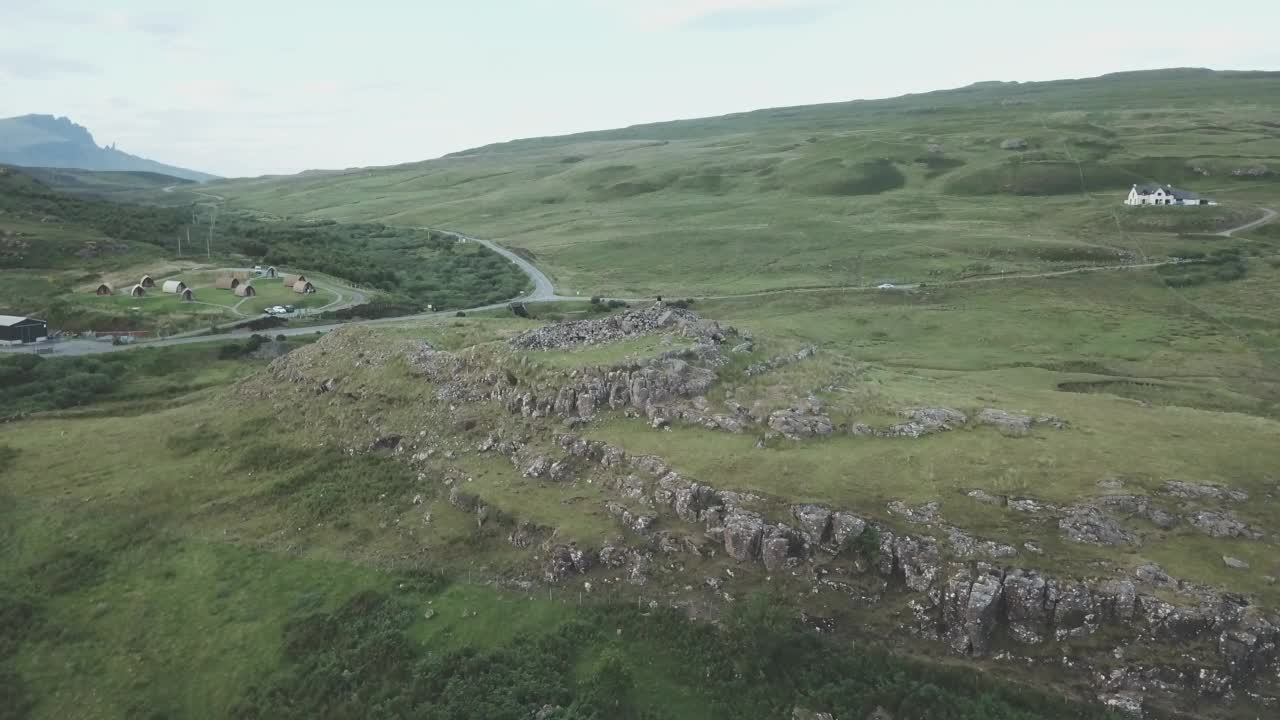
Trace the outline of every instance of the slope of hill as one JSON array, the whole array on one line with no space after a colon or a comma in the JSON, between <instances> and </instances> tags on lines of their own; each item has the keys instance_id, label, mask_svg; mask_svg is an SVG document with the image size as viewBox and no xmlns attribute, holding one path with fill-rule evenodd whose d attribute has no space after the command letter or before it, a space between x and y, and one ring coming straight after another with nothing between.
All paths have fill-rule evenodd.
<instances>
[{"instance_id":1,"label":"slope of hill","mask_svg":"<svg viewBox=\"0 0 1280 720\"><path fill-rule=\"evenodd\" d=\"M0 519L17 551L0 557L0 621L10 618L0 686L34 717L202 714L212 708L241 717L311 717L330 713L509 718L968 718L1135 717L1230 720L1273 716L1280 699L1280 478L1280 235L1276 223L1224 234L1277 202L1280 92L1275 75L1180 70L1038 84L993 83L893 100L787 109L497 145L425 163L214 184L230 207L296 217L242 240L347 265L378 261L403 285L438 292L430 260L385 243L371 252L336 235L297 237L287 223L324 230L332 219L375 220L497 236L555 274L560 293L695 296L691 302L563 303L526 308L342 328L254 373L163 405L103 405L0 425ZM53 361L0 368L16 407L28 387L55 393L61 379L121 370ZM1119 201L1135 179L1179 183L1224 202L1221 206L1124 208ZM141 351L141 366L176 364Z\"/></svg>"},{"instance_id":2,"label":"slope of hill","mask_svg":"<svg viewBox=\"0 0 1280 720\"><path fill-rule=\"evenodd\" d=\"M24 173L34 178L52 190L82 197L120 202L132 202L155 199L157 193L169 188L175 189L198 185L196 181L148 171L114 171L86 170L75 168L56 168L24 167ZM173 199L175 203L190 204L191 199L184 192ZM169 195L178 195L169 191Z\"/></svg>"},{"instance_id":3,"label":"slope of hill","mask_svg":"<svg viewBox=\"0 0 1280 720\"><path fill-rule=\"evenodd\" d=\"M65 117L33 114L0 119L0 163L22 166L153 173L197 181L205 181L217 177L209 174L168 165L129 154L111 147L99 147L88 130Z\"/></svg>"},{"instance_id":4,"label":"slope of hill","mask_svg":"<svg viewBox=\"0 0 1280 720\"><path fill-rule=\"evenodd\" d=\"M61 192L42 182L51 171L0 166L0 313L41 316L56 330L156 330L170 332L243 316L239 308L228 310L224 297L199 297L195 303L182 303L174 296L135 300L120 293L147 273L159 282L164 276L201 277L213 285L212 267L260 264L326 275L315 298L274 297L278 301L292 300L298 305L346 307L356 291L346 286L355 282L367 290L360 297L376 297L385 313L467 307L506 300L520 293L528 279L505 258L476 243L460 243L451 235L418 228L389 228L382 225L266 219L247 214L223 213L217 220L211 254L202 241L210 229L209 207L140 205L99 199L104 193L134 197L145 188L169 187L171 178L152 174L75 172L56 174L60 187L81 190L79 196ZM96 297L93 290L104 281L118 291L109 297ZM243 305L244 311L254 315L265 297ZM193 233L199 246L194 256L189 241ZM186 255L179 254L182 238L187 239ZM181 194L164 192L164 200Z\"/></svg>"},{"instance_id":5,"label":"slope of hill","mask_svg":"<svg viewBox=\"0 0 1280 720\"><path fill-rule=\"evenodd\" d=\"M1119 203L1132 182L1176 182L1223 200L1225 207L1195 215L1196 226L1168 225L1161 230L1204 229L1226 224L1272 194L1280 174L1280 129L1273 118L1280 103L1280 74L1186 71L1121 74L1085 80L1042 83L992 83L895 99L780 109L501 144L421 163L328 174L222 182L215 191L242 205L287 214L451 227L494 237L532 252L569 294L729 294L783 287L925 281L985 273L1060 269L1075 263L1113 264L1169 249L1172 233L1145 234L1151 214L1125 210Z\"/></svg>"}]
</instances>

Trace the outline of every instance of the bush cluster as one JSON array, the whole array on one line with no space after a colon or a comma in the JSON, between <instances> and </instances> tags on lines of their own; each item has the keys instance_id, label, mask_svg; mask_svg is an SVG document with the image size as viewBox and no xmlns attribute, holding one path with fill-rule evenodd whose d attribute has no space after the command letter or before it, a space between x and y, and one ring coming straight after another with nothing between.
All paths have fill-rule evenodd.
<instances>
[{"instance_id":1,"label":"bush cluster","mask_svg":"<svg viewBox=\"0 0 1280 720\"><path fill-rule=\"evenodd\" d=\"M374 223L344 224L329 222L267 222L247 217L231 217L222 231L235 249L265 265L294 267L327 274L391 294L388 305L408 306L415 312L430 306L440 309L477 306L506 300L520 293L527 279L514 264L474 242L460 242L454 235L430 230L393 227Z\"/></svg>"},{"instance_id":2,"label":"bush cluster","mask_svg":"<svg viewBox=\"0 0 1280 720\"><path fill-rule=\"evenodd\" d=\"M1171 287L1189 287L1201 285L1211 282L1228 282L1240 279L1248 274L1248 261L1239 248L1222 248L1213 251L1207 255L1198 251L1181 251L1174 255L1186 261L1175 265L1166 265L1157 269L1164 283Z\"/></svg>"},{"instance_id":3,"label":"bush cluster","mask_svg":"<svg viewBox=\"0 0 1280 720\"><path fill-rule=\"evenodd\" d=\"M781 603L760 595L732 605L721 627L689 620L676 609L638 610L629 605L597 606L580 611L575 619L544 635L519 637L494 650L482 652L472 649L437 651L415 644L407 634L417 615L406 603L377 592L361 592L332 613L313 613L290 621L283 634L283 665L231 708L237 718L472 718L526 720L547 704L555 707L555 720L655 719L669 717L643 679L652 676L651 657L670 662L669 676L684 679L707 702L712 718L788 717L796 705L855 719L885 712L900 720L1026 720L1045 718L1103 718L1102 712L983 677L972 670L919 664L875 650L840 647L798 627ZM646 648L645 658L633 657L636 646Z\"/></svg>"}]
</instances>

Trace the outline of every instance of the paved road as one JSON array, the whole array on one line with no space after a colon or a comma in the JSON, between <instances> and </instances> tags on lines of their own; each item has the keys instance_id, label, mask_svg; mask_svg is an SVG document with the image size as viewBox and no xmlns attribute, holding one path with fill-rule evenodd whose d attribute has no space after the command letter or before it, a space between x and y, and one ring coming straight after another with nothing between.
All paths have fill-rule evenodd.
<instances>
[{"instance_id":1,"label":"paved road","mask_svg":"<svg viewBox=\"0 0 1280 720\"><path fill-rule=\"evenodd\" d=\"M478 242L514 263L527 275L534 285L534 290L519 297L514 301L527 302L542 302L564 300L579 300L579 297L569 297L557 295L553 284L549 277L530 262L511 251L504 248L489 240L471 237L454 231L448 231L456 237L464 240Z\"/></svg>"},{"instance_id":2,"label":"paved road","mask_svg":"<svg viewBox=\"0 0 1280 720\"><path fill-rule=\"evenodd\" d=\"M484 245L516 264L533 282L534 289L512 300L466 309L466 313L502 308L513 302L583 301L582 297L557 295L549 277L530 262L492 241L450 232L457 237ZM110 352L141 347L165 347L248 337L253 331L242 330L237 332L200 336L182 336L118 346L105 342L89 340L68 340L44 346L56 349L57 354L74 355ZM1147 269L1180 262L1174 261L1079 268L1070 270L977 277L938 282L933 285L949 285L1053 277L1082 273ZM272 335L296 336L325 333L348 324L380 325L451 317L452 312L432 313L302 327L274 329L267 332ZM864 291L878 290L877 286L858 286L842 285L770 290L735 295L713 296L698 296L702 299L730 299L788 293L820 292L833 290ZM1276 211L1265 207L1262 218L1217 234L1225 237L1266 224L1277 217ZM904 284L894 289L915 289L919 284ZM34 347L10 346L15 351L31 351ZM350 304L358 304L365 299L360 295ZM630 301L644 301L634 298Z\"/></svg>"}]
</instances>

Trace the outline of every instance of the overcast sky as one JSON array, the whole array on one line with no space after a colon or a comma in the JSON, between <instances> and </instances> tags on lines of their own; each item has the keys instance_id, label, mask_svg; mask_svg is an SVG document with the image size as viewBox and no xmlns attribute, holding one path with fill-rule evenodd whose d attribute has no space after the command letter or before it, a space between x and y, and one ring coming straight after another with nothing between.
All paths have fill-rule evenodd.
<instances>
[{"instance_id":1,"label":"overcast sky","mask_svg":"<svg viewBox=\"0 0 1280 720\"><path fill-rule=\"evenodd\" d=\"M409 162L496 141L788 105L891 96L990 80L1035 80L1090 76L1120 70L1184 66L1280 70L1280 44L1274 41L1280 10L1276 0L1163 0L1158 3L923 0L219 0L213 3L164 0L0 0L0 117L31 113L66 115L91 129L99 143L168 163L230 176Z\"/></svg>"}]
</instances>

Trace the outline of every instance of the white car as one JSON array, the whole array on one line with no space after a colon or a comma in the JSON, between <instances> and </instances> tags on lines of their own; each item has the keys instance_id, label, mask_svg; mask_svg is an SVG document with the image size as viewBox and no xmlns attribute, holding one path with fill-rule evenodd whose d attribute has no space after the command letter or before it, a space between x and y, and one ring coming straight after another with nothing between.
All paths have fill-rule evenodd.
<instances>
[{"instance_id":1,"label":"white car","mask_svg":"<svg viewBox=\"0 0 1280 720\"><path fill-rule=\"evenodd\" d=\"M894 289L897 287L893 284L889 283L884 283L877 286L877 289L886 290Z\"/></svg>"}]
</instances>

